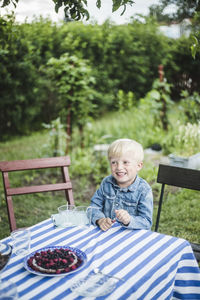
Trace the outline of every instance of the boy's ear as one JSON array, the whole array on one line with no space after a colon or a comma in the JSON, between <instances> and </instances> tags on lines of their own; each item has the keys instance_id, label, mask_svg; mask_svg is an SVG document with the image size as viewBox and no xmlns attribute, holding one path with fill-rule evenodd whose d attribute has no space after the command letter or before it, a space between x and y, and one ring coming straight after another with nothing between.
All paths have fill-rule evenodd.
<instances>
[{"instance_id":1,"label":"boy's ear","mask_svg":"<svg viewBox=\"0 0 200 300\"><path fill-rule=\"evenodd\" d=\"M141 163L138 163L137 167L137 171L140 171L141 170L143 166L143 162L139 162Z\"/></svg>"}]
</instances>

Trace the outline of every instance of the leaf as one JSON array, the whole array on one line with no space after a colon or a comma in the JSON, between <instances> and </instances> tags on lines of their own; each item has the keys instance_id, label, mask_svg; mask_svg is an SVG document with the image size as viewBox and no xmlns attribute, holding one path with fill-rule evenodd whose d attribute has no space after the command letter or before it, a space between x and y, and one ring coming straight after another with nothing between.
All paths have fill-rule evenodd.
<instances>
[{"instance_id":1,"label":"leaf","mask_svg":"<svg viewBox=\"0 0 200 300\"><path fill-rule=\"evenodd\" d=\"M159 100L160 98L160 93L156 90L151 90L148 94L148 95L150 98L151 99Z\"/></svg>"},{"instance_id":2,"label":"leaf","mask_svg":"<svg viewBox=\"0 0 200 300\"><path fill-rule=\"evenodd\" d=\"M121 5L122 0L113 0L112 12L115 12Z\"/></svg>"},{"instance_id":3,"label":"leaf","mask_svg":"<svg viewBox=\"0 0 200 300\"><path fill-rule=\"evenodd\" d=\"M62 5L62 0L53 1L55 2L55 10L57 14L59 9Z\"/></svg>"},{"instance_id":4,"label":"leaf","mask_svg":"<svg viewBox=\"0 0 200 300\"><path fill-rule=\"evenodd\" d=\"M8 6L11 2L16 8L16 6L18 2L18 0L3 0L3 3L1 7L3 7Z\"/></svg>"},{"instance_id":5,"label":"leaf","mask_svg":"<svg viewBox=\"0 0 200 300\"><path fill-rule=\"evenodd\" d=\"M97 0L96 3L97 8L99 8L100 10L101 6L101 0Z\"/></svg>"},{"instance_id":6,"label":"leaf","mask_svg":"<svg viewBox=\"0 0 200 300\"><path fill-rule=\"evenodd\" d=\"M113 3L112 12L116 11L119 7L123 6L123 10L121 14L119 15L123 15L126 10L126 6L127 4L131 5L136 2L132 1L134 0L113 0Z\"/></svg>"},{"instance_id":7,"label":"leaf","mask_svg":"<svg viewBox=\"0 0 200 300\"><path fill-rule=\"evenodd\" d=\"M193 44L191 46L191 53L193 58L195 59L197 50L198 48L199 43L198 39L194 36L192 36L193 42Z\"/></svg>"},{"instance_id":8,"label":"leaf","mask_svg":"<svg viewBox=\"0 0 200 300\"><path fill-rule=\"evenodd\" d=\"M194 60L196 56L196 54L197 49L196 45L193 44L191 47L191 53Z\"/></svg>"},{"instance_id":9,"label":"leaf","mask_svg":"<svg viewBox=\"0 0 200 300\"><path fill-rule=\"evenodd\" d=\"M55 4L55 11L58 12L59 8L63 5L65 8L65 14L66 18L69 18L70 17L75 20L79 20L82 18L88 20L90 16L88 10L87 11L84 7L84 4L87 8L87 0L53 0ZM112 8L112 12L116 11L119 7L123 6L123 10L121 14L122 16L126 10L126 5L128 4L133 5L131 4L135 2L132 0L112 0L113 4ZM101 7L101 0L96 0L96 6L99 10ZM3 0L6 1L11 1L9 0ZM19 1L17 0L12 0L15 1Z\"/></svg>"},{"instance_id":10,"label":"leaf","mask_svg":"<svg viewBox=\"0 0 200 300\"><path fill-rule=\"evenodd\" d=\"M90 14L89 16L89 12L85 9L82 9L82 15L86 17L86 20L89 20Z\"/></svg>"}]
</instances>

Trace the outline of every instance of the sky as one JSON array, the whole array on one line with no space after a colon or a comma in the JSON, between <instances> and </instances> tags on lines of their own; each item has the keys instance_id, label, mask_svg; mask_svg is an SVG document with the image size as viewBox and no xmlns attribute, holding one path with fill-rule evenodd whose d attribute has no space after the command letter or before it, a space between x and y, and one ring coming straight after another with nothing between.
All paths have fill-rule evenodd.
<instances>
[{"instance_id":1,"label":"sky","mask_svg":"<svg viewBox=\"0 0 200 300\"><path fill-rule=\"evenodd\" d=\"M117 24L122 24L127 23L134 14L138 14L147 15L149 11L147 8L153 4L158 4L160 0L135 0L135 2L132 6L128 5L126 11L123 16L120 16L123 10L123 8L118 9L116 12L112 13L112 0L102 0L102 6L100 10L96 6L96 0L88 0L88 10L90 14L90 18L89 22L93 21L97 21L98 24L102 24L105 20L109 18L109 19ZM56 22L62 20L63 20L64 12L62 8L60 8L58 14L55 11L54 6L54 2L51 0L19 0L18 4L16 9L11 5L5 9L0 8L0 14L2 15L13 10L15 11L16 21L21 23L25 21L26 18L28 22L31 22L34 16L38 16L42 15L44 17L48 16L51 20Z\"/></svg>"}]
</instances>

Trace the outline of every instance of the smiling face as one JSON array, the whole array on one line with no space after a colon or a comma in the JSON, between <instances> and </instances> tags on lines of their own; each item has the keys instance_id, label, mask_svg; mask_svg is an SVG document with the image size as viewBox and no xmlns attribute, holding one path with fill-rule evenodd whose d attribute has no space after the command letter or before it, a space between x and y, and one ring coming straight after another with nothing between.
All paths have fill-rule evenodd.
<instances>
[{"instance_id":1,"label":"smiling face","mask_svg":"<svg viewBox=\"0 0 200 300\"><path fill-rule=\"evenodd\" d=\"M111 171L113 176L116 180L118 185L123 188L128 186L133 183L136 177L137 173L142 167L143 163L141 162L138 163L135 159L133 153L129 151L124 153L120 156L112 157L110 159L110 163Z\"/></svg>"}]
</instances>

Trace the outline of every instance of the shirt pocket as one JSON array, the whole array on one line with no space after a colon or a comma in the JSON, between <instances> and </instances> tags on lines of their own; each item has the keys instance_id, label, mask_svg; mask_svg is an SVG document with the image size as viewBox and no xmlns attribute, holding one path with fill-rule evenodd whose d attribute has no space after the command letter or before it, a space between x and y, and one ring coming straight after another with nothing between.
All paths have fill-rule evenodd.
<instances>
[{"instance_id":1,"label":"shirt pocket","mask_svg":"<svg viewBox=\"0 0 200 300\"><path fill-rule=\"evenodd\" d=\"M134 215L136 214L137 208L137 201L131 201L125 200L121 200L121 204L122 208L123 209L127 211L128 211L129 214Z\"/></svg>"}]
</instances>

